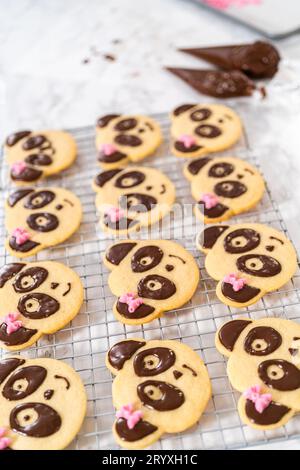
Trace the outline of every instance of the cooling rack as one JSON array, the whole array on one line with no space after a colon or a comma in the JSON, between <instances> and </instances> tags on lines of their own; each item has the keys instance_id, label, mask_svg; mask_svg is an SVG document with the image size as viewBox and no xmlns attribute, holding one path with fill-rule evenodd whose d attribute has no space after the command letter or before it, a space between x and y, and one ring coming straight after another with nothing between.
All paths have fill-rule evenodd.
<instances>
[{"instance_id":1,"label":"cooling rack","mask_svg":"<svg viewBox=\"0 0 300 470\"><path fill-rule=\"evenodd\" d=\"M28 357L50 357L65 361L78 371L85 385L88 398L87 414L80 432L71 445L70 449L117 449L111 430L115 415L111 393L112 376L105 366L105 353L117 341L134 336L149 339L173 339L182 341L197 351L207 366L212 383L213 395L205 412L197 425L183 433L163 436L152 448L157 450L188 449L220 449L239 448L290 439L300 435L300 415L295 417L285 426L273 431L260 431L249 428L242 423L237 412L238 393L232 389L226 374L226 361L214 346L214 336L217 328L224 322L241 314L254 318L277 315L298 321L300 316L300 283L299 269L291 281L278 291L267 294L255 305L239 310L221 304L215 294L215 282L207 274L204 267L204 257L195 247L194 243L197 227L194 217L187 216L184 221L173 218L168 233L177 241L189 249L197 261L201 272L201 282L192 300L180 309L166 313L163 317L143 326L126 326L116 321L112 311L114 299L107 285L108 272L100 259L107 245L112 242L108 235L100 231L94 201L95 195L91 187L91 181L100 170L96 163L94 141L94 131L92 127L70 129L78 144L78 160L70 169L38 186L58 185L73 190L82 201L84 216L80 229L65 243L39 253L30 260L55 260L66 264L79 274L84 285L85 300L80 312L70 325L53 335L43 336L35 346L21 353ZM145 160L142 164L155 167L167 173L176 186L178 203L192 204L189 185L182 174L183 159L170 156L168 138L169 127L167 114L152 115L161 125L165 138L164 143L155 156ZM269 224L288 235L285 223L268 189L255 210L235 218L235 222L249 221ZM251 162L259 167L259 161L248 142L246 133L236 148L220 154L234 154ZM0 232L1 236L0 259L1 265L13 261L4 248L5 231L3 211L4 197L10 188L3 183L0 216ZM164 238L165 228L158 224L155 234L156 238ZM9 182L7 166L2 164L2 182Z\"/></svg>"}]
</instances>

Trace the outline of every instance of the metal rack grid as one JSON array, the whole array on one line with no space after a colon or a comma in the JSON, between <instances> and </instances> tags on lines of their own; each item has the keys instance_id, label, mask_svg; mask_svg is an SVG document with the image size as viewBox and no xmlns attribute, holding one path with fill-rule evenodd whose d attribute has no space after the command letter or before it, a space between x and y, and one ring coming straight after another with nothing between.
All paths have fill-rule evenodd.
<instances>
[{"instance_id":1,"label":"metal rack grid","mask_svg":"<svg viewBox=\"0 0 300 470\"><path fill-rule=\"evenodd\" d=\"M112 242L108 235L100 231L94 203L95 194L91 188L91 181L99 170L95 159L94 132L92 126L70 130L78 143L78 160L70 169L57 176L39 184L39 186L62 186L74 191L81 199L84 215L80 229L67 242L39 253L30 260L44 260L49 259L65 263L80 275L85 288L85 300L80 312L70 325L53 335L43 336L35 346L20 353L28 357L51 357L65 361L77 370L85 384L88 397L87 415L80 432L69 448L76 449L117 449L111 430L115 413L112 403L111 390L112 376L105 366L105 355L109 347L121 339L135 336L147 339L173 339L182 341L198 352L207 366L213 387L213 396L199 423L184 433L163 436L151 449L216 449L244 447L289 439L300 435L300 415L295 417L286 425L276 430L263 432L249 428L242 423L237 412L238 393L231 388L226 372L226 361L214 347L214 334L219 325L230 319L242 314L253 318L277 315L296 320L300 317L300 280L299 269L291 281L278 291L267 294L258 303L243 310L230 308L221 303L215 295L215 282L207 274L204 267L204 257L194 246L195 220L184 220L185 235L177 235L175 222L173 234L175 239L189 249L199 264L201 279L197 292L189 303L177 310L168 312L161 318L141 326L126 326L116 321L112 311L114 299L107 285L108 271L100 260L107 245ZM182 174L183 160L170 155L168 148L168 118L166 114L153 115L161 124L165 138L164 143L155 156L148 159L141 164L153 166L167 173L175 184L177 193L177 202L192 203L189 186ZM235 222L254 221L269 224L287 234L286 226L268 189L255 210L235 218ZM259 166L244 134L243 140L232 150L222 154L235 154ZM3 242L5 236L3 208L4 196L1 201L0 232ZM2 243L0 250L0 263L4 264L13 260L5 251ZM2 164L2 181L7 181L7 166ZM163 233L158 225L157 236L163 239ZM3 186L3 196L11 188Z\"/></svg>"}]
</instances>

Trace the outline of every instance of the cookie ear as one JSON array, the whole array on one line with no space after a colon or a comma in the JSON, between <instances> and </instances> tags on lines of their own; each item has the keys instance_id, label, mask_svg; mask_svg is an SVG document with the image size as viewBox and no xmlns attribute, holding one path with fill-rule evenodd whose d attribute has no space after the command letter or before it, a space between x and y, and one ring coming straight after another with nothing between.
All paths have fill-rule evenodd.
<instances>
[{"instance_id":1,"label":"cookie ear","mask_svg":"<svg viewBox=\"0 0 300 470\"><path fill-rule=\"evenodd\" d=\"M2 359L0 362L0 384L2 384L7 377L16 369L21 365L25 363L25 359L13 358L5 358L7 359Z\"/></svg>"},{"instance_id":2,"label":"cookie ear","mask_svg":"<svg viewBox=\"0 0 300 470\"><path fill-rule=\"evenodd\" d=\"M106 260L110 263L116 266L118 266L121 262L128 254L137 244L136 242L123 242L112 245L109 249L108 249L105 256L106 256Z\"/></svg>"},{"instance_id":3,"label":"cookie ear","mask_svg":"<svg viewBox=\"0 0 300 470\"><path fill-rule=\"evenodd\" d=\"M32 188L26 188L28 189L23 189L17 190L10 194L7 200L7 202L10 207L14 207L18 202L29 194L33 192L35 190Z\"/></svg>"},{"instance_id":4,"label":"cookie ear","mask_svg":"<svg viewBox=\"0 0 300 470\"><path fill-rule=\"evenodd\" d=\"M183 113L187 111L197 105L193 104L184 104L174 109L173 114L173 116L177 117Z\"/></svg>"},{"instance_id":5,"label":"cookie ear","mask_svg":"<svg viewBox=\"0 0 300 470\"><path fill-rule=\"evenodd\" d=\"M112 370L116 372L122 369L126 361L130 359L135 353L139 349L147 343L145 341L135 340L126 340L118 343L111 347L107 354L107 360L109 365Z\"/></svg>"},{"instance_id":6,"label":"cookie ear","mask_svg":"<svg viewBox=\"0 0 300 470\"><path fill-rule=\"evenodd\" d=\"M197 175L202 169L208 163L212 160L210 157L204 157L206 158L201 158L194 160L188 164L185 168L185 172L187 177L190 179L191 179Z\"/></svg>"},{"instance_id":7,"label":"cookie ear","mask_svg":"<svg viewBox=\"0 0 300 470\"><path fill-rule=\"evenodd\" d=\"M208 252L215 244L218 239L229 227L228 225L214 225L206 228L201 232L199 234L197 238L197 245L200 250L204 252Z\"/></svg>"},{"instance_id":8,"label":"cookie ear","mask_svg":"<svg viewBox=\"0 0 300 470\"><path fill-rule=\"evenodd\" d=\"M8 280L9 280L21 271L26 264L24 263L12 263L10 264L4 265L0 270L0 288L4 287L4 286Z\"/></svg>"},{"instance_id":9,"label":"cookie ear","mask_svg":"<svg viewBox=\"0 0 300 470\"><path fill-rule=\"evenodd\" d=\"M217 335L218 335L218 339L221 344L227 351L232 352L235 344L241 333L252 321L250 320L241 319L237 320L233 320L226 323L219 329Z\"/></svg>"},{"instance_id":10,"label":"cookie ear","mask_svg":"<svg viewBox=\"0 0 300 470\"><path fill-rule=\"evenodd\" d=\"M97 126L101 128L106 127L109 123L112 120L116 118L120 117L120 114L108 114L110 115L105 115L101 117L97 120Z\"/></svg>"},{"instance_id":11,"label":"cookie ear","mask_svg":"<svg viewBox=\"0 0 300 470\"><path fill-rule=\"evenodd\" d=\"M112 169L114 170L110 170L104 171L100 173L95 177L94 182L97 187L102 187L109 181L117 174L123 170L121 169Z\"/></svg>"}]
</instances>

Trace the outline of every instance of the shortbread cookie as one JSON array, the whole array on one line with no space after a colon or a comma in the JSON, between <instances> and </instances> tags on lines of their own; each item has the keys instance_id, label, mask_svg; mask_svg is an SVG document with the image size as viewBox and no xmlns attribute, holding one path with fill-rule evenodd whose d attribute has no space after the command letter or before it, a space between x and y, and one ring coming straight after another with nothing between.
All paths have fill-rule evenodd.
<instances>
[{"instance_id":1,"label":"shortbread cookie","mask_svg":"<svg viewBox=\"0 0 300 470\"><path fill-rule=\"evenodd\" d=\"M77 155L77 149L75 141L69 133L55 130L48 130L39 132L25 131L16 132L7 137L4 148L7 160L10 166L10 176L13 182L17 184L22 184L31 183L54 174L58 173L72 165Z\"/></svg>"},{"instance_id":2,"label":"shortbread cookie","mask_svg":"<svg viewBox=\"0 0 300 470\"><path fill-rule=\"evenodd\" d=\"M45 248L59 244L69 238L78 228L80 224L82 216L82 210L80 201L75 194L65 189L56 187L32 189L32 188L18 190L10 194L6 202L5 213L5 223L8 234L6 245L7 250L13 255L19 258L29 257L41 250Z\"/></svg>"},{"instance_id":3,"label":"shortbread cookie","mask_svg":"<svg viewBox=\"0 0 300 470\"><path fill-rule=\"evenodd\" d=\"M216 294L223 303L235 307L245 307L258 301L264 294L278 289L291 279L297 268L297 260L296 253L290 241L280 232L269 226L255 223L246 223L231 225L215 225L207 227L199 236L197 244L200 250L207 254L205 261L205 267L209 275L217 281Z\"/></svg>"},{"instance_id":4,"label":"shortbread cookie","mask_svg":"<svg viewBox=\"0 0 300 470\"><path fill-rule=\"evenodd\" d=\"M222 105L216 104L185 104L176 108L171 115L171 140L172 138L171 150L174 155L181 157L198 157L213 152L221 151L231 147L238 141L242 133L242 124L240 118L232 109Z\"/></svg>"},{"instance_id":5,"label":"shortbread cookie","mask_svg":"<svg viewBox=\"0 0 300 470\"><path fill-rule=\"evenodd\" d=\"M162 341L158 340L130 339L115 344L108 352L106 362L107 366L116 377L113 383L112 390L113 402L117 412L117 418L113 426L113 430L116 441L123 447L130 449L139 449L147 447L157 440L165 433L176 433L181 432L194 425L200 418L211 396L211 385L206 367L196 352L189 347L179 342L170 340Z\"/></svg>"},{"instance_id":6,"label":"shortbread cookie","mask_svg":"<svg viewBox=\"0 0 300 470\"><path fill-rule=\"evenodd\" d=\"M7 264L0 269L0 302L1 306L0 323L0 347L9 350L18 350L23 349L33 344L44 334L53 333L62 328L72 320L78 313L83 301L83 288L80 278L72 269L58 262L46 261L44 262L24 263L18 262Z\"/></svg>"},{"instance_id":7,"label":"shortbread cookie","mask_svg":"<svg viewBox=\"0 0 300 470\"><path fill-rule=\"evenodd\" d=\"M47 358L29 359L17 355L17 357L7 357L0 360L0 422L1 432L0 443L2 449L25 450L61 450L68 446L79 431L86 413L87 398L83 384L79 375L68 365L62 361Z\"/></svg>"},{"instance_id":8,"label":"shortbread cookie","mask_svg":"<svg viewBox=\"0 0 300 470\"><path fill-rule=\"evenodd\" d=\"M158 148L162 141L162 136L159 124L154 120L148 116L136 115L125 115L111 114L99 118L97 122L96 131L96 145L98 152L97 161L104 169L112 169L126 164L131 161L136 162L152 154Z\"/></svg>"},{"instance_id":9,"label":"shortbread cookie","mask_svg":"<svg viewBox=\"0 0 300 470\"><path fill-rule=\"evenodd\" d=\"M139 230L140 228L152 225L169 213L175 200L175 187L168 177L156 169L147 167L132 166L126 169L120 168L104 171L97 176L93 183L93 189L97 192L96 201L96 206L100 215L100 224L103 229L115 233L126 233Z\"/></svg>"},{"instance_id":10,"label":"shortbread cookie","mask_svg":"<svg viewBox=\"0 0 300 470\"><path fill-rule=\"evenodd\" d=\"M257 320L251 320L244 317L227 323L220 328L216 336L216 347L223 354L229 357L227 371L232 386L242 394L238 403L239 414L243 422L257 429L273 429L285 424L295 413L300 411L300 324L282 318L264 318Z\"/></svg>"},{"instance_id":11,"label":"shortbread cookie","mask_svg":"<svg viewBox=\"0 0 300 470\"><path fill-rule=\"evenodd\" d=\"M127 240L116 243L107 249L104 258L104 263L112 272L107 280L111 290L118 298L113 308L116 318L123 323L130 324L141 324L149 322L169 310L177 309L190 300L194 293L199 282L199 269L192 255L180 245L172 241L162 240L156 240L136 241Z\"/></svg>"},{"instance_id":12,"label":"shortbread cookie","mask_svg":"<svg viewBox=\"0 0 300 470\"><path fill-rule=\"evenodd\" d=\"M197 202L194 211L196 216L206 223L211 223L226 220L235 215L247 211L256 205L262 197L265 189L264 181L261 175L256 168L243 160L232 157L216 157L214 158L207 157L194 160L186 165L184 169L184 174L187 179L191 181L191 191L194 198Z\"/></svg>"}]
</instances>

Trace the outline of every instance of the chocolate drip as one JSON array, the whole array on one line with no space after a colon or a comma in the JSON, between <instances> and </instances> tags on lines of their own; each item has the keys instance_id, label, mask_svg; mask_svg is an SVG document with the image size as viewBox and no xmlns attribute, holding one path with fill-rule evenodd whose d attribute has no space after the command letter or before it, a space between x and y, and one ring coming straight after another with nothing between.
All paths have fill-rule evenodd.
<instances>
[{"instance_id":1,"label":"chocolate drip","mask_svg":"<svg viewBox=\"0 0 300 470\"><path fill-rule=\"evenodd\" d=\"M24 344L28 342L31 338L33 336L37 333L37 329L28 329L24 327L19 328L18 330L12 333L8 334L7 331L7 327L6 323L2 323L0 326L0 341L2 341L5 345L10 346L15 346Z\"/></svg>"},{"instance_id":2,"label":"chocolate drip","mask_svg":"<svg viewBox=\"0 0 300 470\"><path fill-rule=\"evenodd\" d=\"M208 175L210 177L218 178L222 178L229 175L234 171L234 167L232 164L225 162L221 162L211 166L209 170Z\"/></svg>"},{"instance_id":3,"label":"chocolate drip","mask_svg":"<svg viewBox=\"0 0 300 470\"><path fill-rule=\"evenodd\" d=\"M247 188L244 184L237 181L231 180L227 180L216 184L214 188L214 192L219 196L221 196L227 198L235 198L239 197L244 194L247 190Z\"/></svg>"},{"instance_id":4,"label":"chocolate drip","mask_svg":"<svg viewBox=\"0 0 300 470\"><path fill-rule=\"evenodd\" d=\"M245 320L234 320L229 322L222 326L218 333L218 337L222 345L229 351L233 351L235 343L243 330L252 322Z\"/></svg>"},{"instance_id":5,"label":"chocolate drip","mask_svg":"<svg viewBox=\"0 0 300 470\"><path fill-rule=\"evenodd\" d=\"M10 147L13 146L19 142L19 141L28 136L31 134L31 131L20 131L9 135L6 140L6 145Z\"/></svg>"},{"instance_id":6,"label":"chocolate drip","mask_svg":"<svg viewBox=\"0 0 300 470\"><path fill-rule=\"evenodd\" d=\"M9 246L15 251L19 252L26 253L32 250L38 246L40 245L40 243L32 241L33 240L28 240L25 242L19 245L18 243L17 245L16 239L13 235L9 240Z\"/></svg>"},{"instance_id":7,"label":"chocolate drip","mask_svg":"<svg viewBox=\"0 0 300 470\"><path fill-rule=\"evenodd\" d=\"M25 159L25 162L34 166L46 166L50 165L53 161L51 157L48 155L41 153L37 154L28 155Z\"/></svg>"},{"instance_id":8,"label":"chocolate drip","mask_svg":"<svg viewBox=\"0 0 300 470\"><path fill-rule=\"evenodd\" d=\"M161 300L168 299L176 293L176 287L174 283L170 280L162 276L153 274L154 275L149 275L139 281L137 288L139 296L144 298L157 300Z\"/></svg>"},{"instance_id":9,"label":"chocolate drip","mask_svg":"<svg viewBox=\"0 0 300 470\"><path fill-rule=\"evenodd\" d=\"M13 371L26 362L25 361L25 360L17 358L9 358L5 359L1 359L0 362L0 383L1 385L4 381L11 373Z\"/></svg>"},{"instance_id":10,"label":"chocolate drip","mask_svg":"<svg viewBox=\"0 0 300 470\"><path fill-rule=\"evenodd\" d=\"M276 259L269 256L263 255L254 255L248 254L250 255L243 255L237 259L236 263L238 270L254 276L261 277L271 277L275 276L281 272L282 268L280 263Z\"/></svg>"},{"instance_id":11,"label":"chocolate drip","mask_svg":"<svg viewBox=\"0 0 300 470\"><path fill-rule=\"evenodd\" d=\"M41 212L37 213L31 214L27 217L27 223L32 230L45 233L46 232L52 231L56 229L58 227L59 223L58 218L53 214L45 212Z\"/></svg>"},{"instance_id":12,"label":"chocolate drip","mask_svg":"<svg viewBox=\"0 0 300 470\"><path fill-rule=\"evenodd\" d=\"M125 243L120 243L116 244L109 248L109 249L106 255L106 259L111 263L115 265L119 265L120 263L127 255L136 245L136 243L132 242L123 242Z\"/></svg>"},{"instance_id":13,"label":"chocolate drip","mask_svg":"<svg viewBox=\"0 0 300 470\"><path fill-rule=\"evenodd\" d=\"M53 191L45 190L40 190L42 191L37 191L32 194L28 196L23 206L27 209L39 209L49 204L54 200L56 196L54 192Z\"/></svg>"},{"instance_id":14,"label":"chocolate drip","mask_svg":"<svg viewBox=\"0 0 300 470\"><path fill-rule=\"evenodd\" d=\"M214 138L219 137L222 133L221 129L218 127L213 125L207 124L202 124L195 128L195 133L201 137L206 138Z\"/></svg>"},{"instance_id":15,"label":"chocolate drip","mask_svg":"<svg viewBox=\"0 0 300 470\"><path fill-rule=\"evenodd\" d=\"M97 122L97 126L101 128L106 127L109 123L110 121L116 118L120 117L120 114L110 114L103 116L99 118Z\"/></svg>"},{"instance_id":16,"label":"chocolate drip","mask_svg":"<svg viewBox=\"0 0 300 470\"><path fill-rule=\"evenodd\" d=\"M179 389L171 384L161 381L151 380L142 383L137 386L137 394L144 406L148 408L163 412L172 410L177 409L184 403L185 399L183 392ZM160 398L151 398L152 395L158 395Z\"/></svg>"},{"instance_id":17,"label":"chocolate drip","mask_svg":"<svg viewBox=\"0 0 300 470\"><path fill-rule=\"evenodd\" d=\"M125 441L132 442L138 441L155 432L158 428L145 420L141 420L135 425L133 429L129 429L127 425L127 421L123 418L119 418L116 422L115 427L117 433L120 438Z\"/></svg>"},{"instance_id":18,"label":"chocolate drip","mask_svg":"<svg viewBox=\"0 0 300 470\"><path fill-rule=\"evenodd\" d=\"M112 367L118 370L122 369L125 362L131 358L137 350L144 346L146 342L137 341L133 340L126 341L122 341L116 344L109 350L108 355L108 361Z\"/></svg>"},{"instance_id":19,"label":"chocolate drip","mask_svg":"<svg viewBox=\"0 0 300 470\"><path fill-rule=\"evenodd\" d=\"M127 304L123 303L118 300L117 303L116 308L118 312L119 313L126 318L133 319L138 319L147 317L149 315L154 312L155 308L149 305L145 304L141 304L134 312L130 312Z\"/></svg>"},{"instance_id":20,"label":"chocolate drip","mask_svg":"<svg viewBox=\"0 0 300 470\"><path fill-rule=\"evenodd\" d=\"M112 153L108 155L105 155L105 154L101 149L98 153L98 160L99 162L108 163L113 163L118 162L128 157L127 156L125 153L119 151L115 151Z\"/></svg>"},{"instance_id":21,"label":"chocolate drip","mask_svg":"<svg viewBox=\"0 0 300 470\"><path fill-rule=\"evenodd\" d=\"M194 144L188 147L185 146L183 142L179 141L175 141L174 144L175 149L179 151L179 152L188 153L195 152L204 147Z\"/></svg>"},{"instance_id":22,"label":"chocolate drip","mask_svg":"<svg viewBox=\"0 0 300 470\"><path fill-rule=\"evenodd\" d=\"M19 201L35 190L31 188L28 189L22 189L15 191L9 195L8 199L7 200L8 204L10 207L14 207Z\"/></svg>"},{"instance_id":23,"label":"chocolate drip","mask_svg":"<svg viewBox=\"0 0 300 470\"><path fill-rule=\"evenodd\" d=\"M195 107L195 104L184 104L176 108L175 109L173 112L174 115L177 116L178 116L183 113L192 108Z\"/></svg>"},{"instance_id":24,"label":"chocolate drip","mask_svg":"<svg viewBox=\"0 0 300 470\"><path fill-rule=\"evenodd\" d=\"M179 49L182 51L190 54L207 61L217 66L226 70L240 70L252 78L272 78L278 70L278 64L280 60L280 57L276 48L272 45L266 42L261 41L257 41L251 44L235 45L202 48L186 49Z\"/></svg>"},{"instance_id":25,"label":"chocolate drip","mask_svg":"<svg viewBox=\"0 0 300 470\"><path fill-rule=\"evenodd\" d=\"M176 360L176 356L173 350L163 347L157 347L144 350L140 352L135 356L133 366L134 366L134 370L137 376L142 377L155 376L160 374L164 372L174 365Z\"/></svg>"},{"instance_id":26,"label":"chocolate drip","mask_svg":"<svg viewBox=\"0 0 300 470\"><path fill-rule=\"evenodd\" d=\"M138 137L133 135L125 134L118 134L114 139L115 142L120 145L132 147L136 147L142 145L143 141Z\"/></svg>"},{"instance_id":27,"label":"chocolate drip","mask_svg":"<svg viewBox=\"0 0 300 470\"><path fill-rule=\"evenodd\" d=\"M278 423L290 410L290 408L280 404L272 401L266 409L260 414L255 408L255 404L250 400L246 400L245 409L246 414L249 419L254 423L262 426L266 426Z\"/></svg>"},{"instance_id":28,"label":"chocolate drip","mask_svg":"<svg viewBox=\"0 0 300 470\"><path fill-rule=\"evenodd\" d=\"M216 206L213 207L209 209L206 208L203 202L203 201L200 200L197 206L202 214L203 214L207 217L212 219L217 218L223 215L229 208L225 205L221 203L217 203Z\"/></svg>"},{"instance_id":29,"label":"chocolate drip","mask_svg":"<svg viewBox=\"0 0 300 470\"><path fill-rule=\"evenodd\" d=\"M279 332L274 329L270 327L264 326L260 326L254 328L250 330L245 339L244 348L247 353L251 355L258 356L262 356L270 354L276 350L281 346L282 342L282 338Z\"/></svg>"},{"instance_id":30,"label":"chocolate drip","mask_svg":"<svg viewBox=\"0 0 300 470\"><path fill-rule=\"evenodd\" d=\"M35 181L41 177L43 173L41 170L37 170L36 168L28 167L28 166L20 173L16 173L12 168L10 173L12 180L17 181L21 181L30 182Z\"/></svg>"},{"instance_id":31,"label":"chocolate drip","mask_svg":"<svg viewBox=\"0 0 300 470\"><path fill-rule=\"evenodd\" d=\"M38 438L47 437L54 434L60 429L62 422L58 413L52 408L47 405L40 403L24 403L16 406L10 413L10 426L13 431L22 435ZM31 423L23 426L19 423L19 416L24 410L28 410L27 412L28 416L37 414L37 418Z\"/></svg>"},{"instance_id":32,"label":"chocolate drip","mask_svg":"<svg viewBox=\"0 0 300 470\"><path fill-rule=\"evenodd\" d=\"M201 246L206 249L209 249L213 247L217 240L222 234L223 232L227 230L229 226L225 225L215 225L217 226L212 226L204 229L204 230L201 234Z\"/></svg>"},{"instance_id":33,"label":"chocolate drip","mask_svg":"<svg viewBox=\"0 0 300 470\"><path fill-rule=\"evenodd\" d=\"M232 254L243 253L250 251L256 248L260 243L261 238L259 233L252 229L242 228L244 229L238 229L231 232L225 237L224 242L224 247L225 251Z\"/></svg>"},{"instance_id":34,"label":"chocolate drip","mask_svg":"<svg viewBox=\"0 0 300 470\"><path fill-rule=\"evenodd\" d=\"M39 366L29 366L18 369L12 373L5 385L3 389L2 394L6 399L10 401L14 401L23 399L27 397L33 393L39 388L46 378L47 374L47 370L43 367ZM21 385L19 390L18 388L17 381L24 381L26 385L24 389Z\"/></svg>"},{"instance_id":35,"label":"chocolate drip","mask_svg":"<svg viewBox=\"0 0 300 470\"><path fill-rule=\"evenodd\" d=\"M94 181L97 186L102 187L117 174L121 171L123 170L119 169L113 169L115 170L111 170L105 171L97 175Z\"/></svg>"},{"instance_id":36,"label":"chocolate drip","mask_svg":"<svg viewBox=\"0 0 300 470\"><path fill-rule=\"evenodd\" d=\"M22 270L22 268L26 265L23 263L12 263L10 264L4 265L0 270L0 288L2 288L6 283L9 280Z\"/></svg>"},{"instance_id":37,"label":"chocolate drip","mask_svg":"<svg viewBox=\"0 0 300 470\"><path fill-rule=\"evenodd\" d=\"M114 126L114 130L122 132L134 129L137 125L138 123L136 119L134 118L127 118L120 121Z\"/></svg>"},{"instance_id":38,"label":"chocolate drip","mask_svg":"<svg viewBox=\"0 0 300 470\"><path fill-rule=\"evenodd\" d=\"M149 195L138 193L128 193L130 194L126 194L125 199L127 203L127 209L132 212L135 212L142 213L151 211L157 203L157 199L154 197Z\"/></svg>"},{"instance_id":39,"label":"chocolate drip","mask_svg":"<svg viewBox=\"0 0 300 470\"><path fill-rule=\"evenodd\" d=\"M203 94L219 98L228 98L244 96L251 96L256 87L253 81L248 78L244 73L238 70L227 71L209 70L167 67L167 70L180 78L185 82L198 91Z\"/></svg>"},{"instance_id":40,"label":"chocolate drip","mask_svg":"<svg viewBox=\"0 0 300 470\"><path fill-rule=\"evenodd\" d=\"M270 388L274 388L275 390L286 391L297 390L300 386L300 372L298 368L293 364L287 361L279 359L270 359L272 360L267 360L261 363L258 368L258 374L261 380Z\"/></svg>"},{"instance_id":41,"label":"chocolate drip","mask_svg":"<svg viewBox=\"0 0 300 470\"><path fill-rule=\"evenodd\" d=\"M146 176L143 172L139 171L129 171L124 173L116 179L114 186L118 188L130 188L139 185L143 183L146 177Z\"/></svg>"},{"instance_id":42,"label":"chocolate drip","mask_svg":"<svg viewBox=\"0 0 300 470\"><path fill-rule=\"evenodd\" d=\"M209 162L211 161L211 158L207 157L203 158L200 158L191 162L188 166L187 168L190 174L194 175L198 174L203 167Z\"/></svg>"},{"instance_id":43,"label":"chocolate drip","mask_svg":"<svg viewBox=\"0 0 300 470\"><path fill-rule=\"evenodd\" d=\"M242 289L238 291L234 291L233 287L230 283L222 282L221 289L223 295L227 298L236 302L241 303L245 303L256 297L261 292L260 289L248 285L244 285Z\"/></svg>"},{"instance_id":44,"label":"chocolate drip","mask_svg":"<svg viewBox=\"0 0 300 470\"><path fill-rule=\"evenodd\" d=\"M31 267L16 275L15 279L13 283L14 290L19 293L23 293L33 291L31 290L36 289L47 279L49 272L45 268L39 267Z\"/></svg>"},{"instance_id":45,"label":"chocolate drip","mask_svg":"<svg viewBox=\"0 0 300 470\"><path fill-rule=\"evenodd\" d=\"M19 299L18 305L18 309L22 315L33 320L46 318L56 313L60 309L60 304L52 297L46 294L42 293L34 293L32 294L27 294L23 296Z\"/></svg>"},{"instance_id":46,"label":"chocolate drip","mask_svg":"<svg viewBox=\"0 0 300 470\"><path fill-rule=\"evenodd\" d=\"M163 257L163 251L157 246L153 245L150 245L139 248L134 254L131 259L131 268L133 272L137 272L139 273L147 271L157 266L161 261Z\"/></svg>"}]
</instances>

